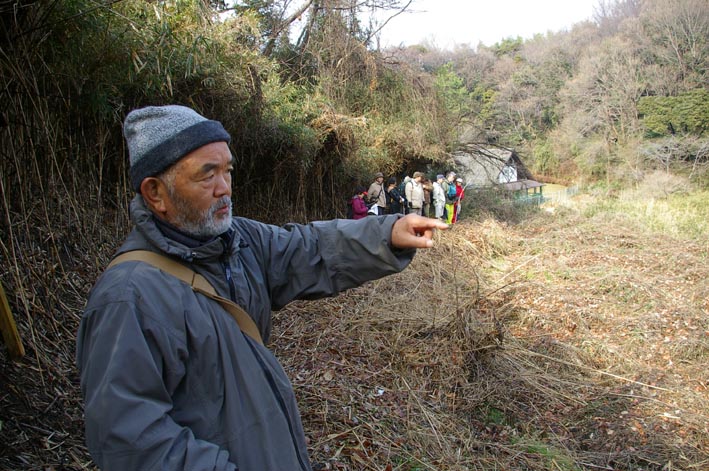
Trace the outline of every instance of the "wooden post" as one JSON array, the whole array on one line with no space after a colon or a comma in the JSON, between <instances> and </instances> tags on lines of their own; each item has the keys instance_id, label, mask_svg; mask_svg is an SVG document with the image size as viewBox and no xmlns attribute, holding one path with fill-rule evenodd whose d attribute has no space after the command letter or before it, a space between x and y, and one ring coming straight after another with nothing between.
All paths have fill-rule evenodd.
<instances>
[{"instance_id":1,"label":"wooden post","mask_svg":"<svg viewBox=\"0 0 709 471\"><path fill-rule=\"evenodd\" d=\"M19 359L23 357L25 353L23 345L20 337L11 311L1 282L0 283L0 328L5 344L7 345L10 356L14 359Z\"/></svg>"}]
</instances>

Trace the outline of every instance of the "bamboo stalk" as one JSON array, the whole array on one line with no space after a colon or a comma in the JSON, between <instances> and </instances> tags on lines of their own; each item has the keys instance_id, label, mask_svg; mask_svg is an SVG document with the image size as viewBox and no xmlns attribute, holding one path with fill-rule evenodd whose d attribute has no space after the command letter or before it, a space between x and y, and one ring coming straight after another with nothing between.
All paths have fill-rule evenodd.
<instances>
[{"instance_id":1,"label":"bamboo stalk","mask_svg":"<svg viewBox=\"0 0 709 471\"><path fill-rule=\"evenodd\" d=\"M18 332L14 318L10 309L2 283L0 281L0 330L2 331L2 335L11 357L16 360L22 358L25 354L21 338Z\"/></svg>"}]
</instances>

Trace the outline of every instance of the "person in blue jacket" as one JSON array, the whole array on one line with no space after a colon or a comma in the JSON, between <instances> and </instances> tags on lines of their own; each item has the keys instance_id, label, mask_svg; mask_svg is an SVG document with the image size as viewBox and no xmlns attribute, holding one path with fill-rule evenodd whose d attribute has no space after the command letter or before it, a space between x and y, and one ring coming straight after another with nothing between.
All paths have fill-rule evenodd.
<instances>
[{"instance_id":1,"label":"person in blue jacket","mask_svg":"<svg viewBox=\"0 0 709 471\"><path fill-rule=\"evenodd\" d=\"M96 464L103 470L176 470L311 471L306 442L291 384L276 358L265 345L246 335L222 306L175 277L143 261L126 261L108 268L99 278L88 297L77 337L77 361L85 407L85 427L88 449ZM232 216L232 181L233 159L228 144L231 138L219 122L206 119L190 108L175 105L134 109L124 120L124 134L128 145L130 182L136 193L129 210L134 227L116 255L140 249L160 253L204 276L220 295L240 305L254 321L263 340L269 342L272 312L294 300L323 298L405 269L418 248L432 247L432 231L448 226L435 220L411 215L403 217L395 215L351 220L340 219L279 227Z\"/></svg>"}]
</instances>

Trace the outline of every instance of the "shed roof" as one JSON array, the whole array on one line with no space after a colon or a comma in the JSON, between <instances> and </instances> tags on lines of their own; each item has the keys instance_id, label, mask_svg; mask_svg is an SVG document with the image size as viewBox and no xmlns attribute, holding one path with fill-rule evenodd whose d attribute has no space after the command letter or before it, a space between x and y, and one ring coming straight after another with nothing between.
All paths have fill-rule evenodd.
<instances>
[{"instance_id":1,"label":"shed roof","mask_svg":"<svg viewBox=\"0 0 709 471\"><path fill-rule=\"evenodd\" d=\"M506 167L513 167L516 171L517 178L530 180L534 178L514 150L502 147L488 147L469 145L463 150L455 151L452 155L456 164L465 178L467 183L481 187L496 185L500 183L500 175Z\"/></svg>"}]
</instances>

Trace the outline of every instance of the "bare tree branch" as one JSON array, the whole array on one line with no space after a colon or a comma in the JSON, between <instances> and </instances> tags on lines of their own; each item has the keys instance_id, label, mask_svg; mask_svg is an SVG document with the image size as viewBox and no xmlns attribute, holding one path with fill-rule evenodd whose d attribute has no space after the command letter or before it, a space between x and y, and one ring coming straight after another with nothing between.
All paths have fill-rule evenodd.
<instances>
[{"instance_id":1,"label":"bare tree branch","mask_svg":"<svg viewBox=\"0 0 709 471\"><path fill-rule=\"evenodd\" d=\"M275 45L276 41L282 32L305 13L311 6L314 0L306 0L301 7L288 17L281 21L279 25L273 29L265 47L264 52L265 56L270 56Z\"/></svg>"},{"instance_id":2,"label":"bare tree branch","mask_svg":"<svg viewBox=\"0 0 709 471\"><path fill-rule=\"evenodd\" d=\"M387 18L377 29L371 32L366 39L366 42L368 42L386 26L392 19L406 11L413 1L414 0L408 0L408 2L395 13Z\"/></svg>"}]
</instances>

